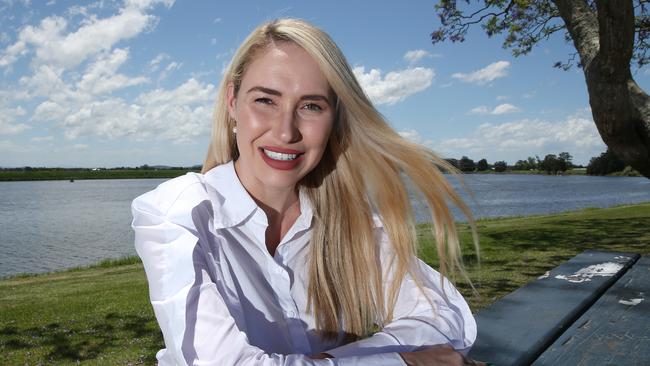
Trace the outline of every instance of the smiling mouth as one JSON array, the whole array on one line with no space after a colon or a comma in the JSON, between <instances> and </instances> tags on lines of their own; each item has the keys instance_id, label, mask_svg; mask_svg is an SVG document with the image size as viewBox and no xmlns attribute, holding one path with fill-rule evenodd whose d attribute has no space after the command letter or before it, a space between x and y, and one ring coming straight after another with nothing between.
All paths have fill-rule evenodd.
<instances>
[{"instance_id":1,"label":"smiling mouth","mask_svg":"<svg viewBox=\"0 0 650 366\"><path fill-rule=\"evenodd\" d=\"M294 160L299 156L303 154L289 154L272 151L262 148L263 153L268 157L271 159L279 161L289 161Z\"/></svg>"}]
</instances>

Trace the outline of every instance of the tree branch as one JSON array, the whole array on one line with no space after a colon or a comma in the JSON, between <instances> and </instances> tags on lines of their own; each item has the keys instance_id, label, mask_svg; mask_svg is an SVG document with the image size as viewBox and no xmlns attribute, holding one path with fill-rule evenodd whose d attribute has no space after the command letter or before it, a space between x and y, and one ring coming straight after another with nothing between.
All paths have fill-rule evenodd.
<instances>
[{"instance_id":1,"label":"tree branch","mask_svg":"<svg viewBox=\"0 0 650 366\"><path fill-rule=\"evenodd\" d=\"M581 60L581 64L584 68L588 68L599 49L599 33L597 16L585 0L553 0L559 11L560 15L567 27L567 30L571 36L575 47L580 55Z\"/></svg>"}]
</instances>

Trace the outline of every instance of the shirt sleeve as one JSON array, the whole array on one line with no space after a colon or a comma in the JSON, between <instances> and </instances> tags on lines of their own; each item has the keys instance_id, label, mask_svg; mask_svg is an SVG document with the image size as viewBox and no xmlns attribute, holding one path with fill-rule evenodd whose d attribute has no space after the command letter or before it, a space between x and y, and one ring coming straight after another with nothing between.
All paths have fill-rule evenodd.
<instances>
[{"instance_id":1,"label":"shirt sleeve","mask_svg":"<svg viewBox=\"0 0 650 366\"><path fill-rule=\"evenodd\" d=\"M335 357L357 356L380 352L411 352L426 346L445 344L451 345L455 350L466 355L476 338L477 330L475 320L464 298L448 280L444 279L444 293L441 287L441 275L422 261L417 258L417 268L420 272L425 293L433 302L435 306L435 313L424 293L418 288L414 280L409 275L402 281L392 321L384 326L381 330L370 337L332 349L326 352ZM381 231L381 247L386 249L389 241L383 226L375 229Z\"/></svg>"},{"instance_id":2,"label":"shirt sleeve","mask_svg":"<svg viewBox=\"0 0 650 366\"><path fill-rule=\"evenodd\" d=\"M250 344L245 333L239 330L214 282L209 276L195 227L178 222L183 215L168 209L168 195L156 190L136 198L132 204L133 221L132 226L135 232L135 248L143 263L148 280L151 303L162 332L166 348L158 352L157 356L160 366L173 365L217 365L221 366L238 365L265 366L295 365L299 366L338 365L345 366L366 365L401 366L406 365L397 353L366 355L357 355L332 359L315 360L301 354L268 354L263 350ZM179 207L192 207L194 203L177 200L173 204Z\"/></svg>"}]
</instances>

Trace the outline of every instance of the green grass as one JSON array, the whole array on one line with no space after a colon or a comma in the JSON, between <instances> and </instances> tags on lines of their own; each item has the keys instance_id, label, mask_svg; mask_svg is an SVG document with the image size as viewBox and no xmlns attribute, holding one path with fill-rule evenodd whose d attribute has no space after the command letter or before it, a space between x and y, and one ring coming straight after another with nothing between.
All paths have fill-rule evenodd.
<instances>
[{"instance_id":1,"label":"green grass","mask_svg":"<svg viewBox=\"0 0 650 366\"><path fill-rule=\"evenodd\" d=\"M146 280L141 263L132 257L106 261L95 266L41 275L17 276L0 281L0 365L46 364L69 365L80 363L86 365L101 365L154 364L156 351L164 345L149 302ZM482 220L478 222L481 244L482 265L479 269L473 252L469 232L465 224L460 227L464 250L464 262L479 295L474 294L467 283L459 280L457 285L467 298L473 310L477 311L584 250L589 248L650 254L650 203L604 209L590 209L558 215ZM435 267L436 260L431 249L423 249L421 257ZM419 226L420 240L425 244L431 241L426 226Z\"/></svg>"},{"instance_id":2,"label":"green grass","mask_svg":"<svg viewBox=\"0 0 650 366\"><path fill-rule=\"evenodd\" d=\"M582 210L553 215L479 220L477 226L480 238L480 254L481 266L478 265L468 226L464 223L459 226L463 251L463 260L471 281L478 293L473 292L467 281L458 276L455 278L458 288L466 297L474 311L481 309L499 298L541 275L570 258L587 249L629 252L644 254L650 254L650 202L641 204L620 206L606 209L589 208ZM420 257L432 266L437 267L436 256L430 245L431 239L427 225L420 225L419 230L420 241L425 244Z\"/></svg>"},{"instance_id":3,"label":"green grass","mask_svg":"<svg viewBox=\"0 0 650 366\"><path fill-rule=\"evenodd\" d=\"M0 181L19 181L42 180L73 180L96 179L132 179L155 178L173 178L184 174L190 171L197 171L199 170L181 169L131 169L101 170L93 171L89 169L46 169L44 170L20 171L6 170L0 172Z\"/></svg>"}]
</instances>

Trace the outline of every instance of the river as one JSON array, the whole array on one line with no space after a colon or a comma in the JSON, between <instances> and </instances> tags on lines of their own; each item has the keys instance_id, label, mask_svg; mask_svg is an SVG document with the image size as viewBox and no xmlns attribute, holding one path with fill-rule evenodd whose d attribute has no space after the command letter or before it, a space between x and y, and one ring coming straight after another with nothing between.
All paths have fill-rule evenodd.
<instances>
[{"instance_id":1,"label":"river","mask_svg":"<svg viewBox=\"0 0 650 366\"><path fill-rule=\"evenodd\" d=\"M23 273L39 273L95 263L103 259L136 254L133 245L133 233L130 227L130 203L136 196L154 188L164 179L133 179L129 180L100 180L0 182L0 277ZM650 180L636 177L611 177L477 174L465 176L465 185L471 193L460 191L477 218L507 216L545 214L590 207L608 207L616 205L650 201ZM414 201L418 221L426 221L426 208ZM458 220L464 219L456 212Z\"/></svg>"}]
</instances>

